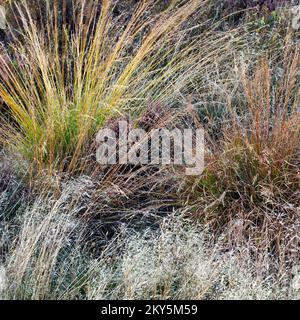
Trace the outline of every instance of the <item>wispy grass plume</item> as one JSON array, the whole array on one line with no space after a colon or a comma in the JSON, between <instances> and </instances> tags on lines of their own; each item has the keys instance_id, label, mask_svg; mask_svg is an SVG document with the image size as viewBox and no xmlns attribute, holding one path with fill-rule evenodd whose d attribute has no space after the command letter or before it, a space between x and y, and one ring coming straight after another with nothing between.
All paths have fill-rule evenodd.
<instances>
[{"instance_id":1,"label":"wispy grass plume","mask_svg":"<svg viewBox=\"0 0 300 320\"><path fill-rule=\"evenodd\" d=\"M134 115L144 108L148 100L158 100L169 105L176 105L183 92L190 89L192 79L199 76L210 65L229 54L232 35L213 32L213 26L198 34L198 29L204 26L196 21L205 11L209 1L192 0L188 1L173 1L165 10L150 15L159 1L141 1L130 14L115 15L114 10L116 3L109 0L99 2L73 1L71 6L73 14L71 21L66 21L66 7L51 1L40 2L37 7L40 11L39 19L35 18L33 11L26 1L12 2L11 6L20 27L18 34L11 29L14 40L6 53L1 54L0 95L7 107L9 120L2 119L1 143L13 148L25 156L38 171L58 169L73 172L80 169L82 165L79 160L96 132L104 124L108 117L130 111ZM40 24L41 13L45 22Z\"/></svg>"}]
</instances>

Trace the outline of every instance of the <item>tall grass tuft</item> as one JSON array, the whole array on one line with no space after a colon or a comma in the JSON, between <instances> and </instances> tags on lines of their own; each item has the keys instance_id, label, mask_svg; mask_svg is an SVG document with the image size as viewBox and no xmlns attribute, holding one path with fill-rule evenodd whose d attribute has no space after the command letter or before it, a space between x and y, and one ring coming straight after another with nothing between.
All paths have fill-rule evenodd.
<instances>
[{"instance_id":1,"label":"tall grass tuft","mask_svg":"<svg viewBox=\"0 0 300 320\"><path fill-rule=\"evenodd\" d=\"M283 269L293 264L294 260L300 258L297 248L300 242L293 236L299 232L298 225L299 217L298 208L300 204L299 191L299 144L300 130L299 115L300 91L299 74L300 52L298 46L286 45L277 58L265 56L257 60L254 66L242 64L240 71L241 78L240 83L243 98L235 101L243 101L238 105L231 105L231 127L223 130L223 138L215 152L211 157L211 161L202 177L197 179L187 189L189 196L189 202L194 209L195 215L219 233L224 233L227 245L231 248L237 246L251 247L254 256L258 259L263 256L273 257L275 268Z\"/></svg>"},{"instance_id":2,"label":"tall grass tuft","mask_svg":"<svg viewBox=\"0 0 300 320\"><path fill-rule=\"evenodd\" d=\"M25 1L11 2L10 9L17 18L18 32L11 28L12 42L7 52L0 54L1 69L0 78L0 95L7 107L8 116L1 118L1 143L22 154L39 172L46 168L50 173L55 169L71 172L81 169L83 162L79 161L95 133L106 121L108 117L129 112L136 114L141 111L149 100L165 103L170 106L178 105L178 99L183 93L190 90L193 77L198 77L221 57L225 59L230 50L231 35L214 32L212 26L202 33L196 32L206 24L197 22L209 4L209 1L192 0L188 1L174 1L162 11L151 14L159 2L155 0L139 2L132 12L116 15L114 9L117 2L108 0L91 2L74 0L64 2L61 7L57 1L40 1L35 10ZM66 19L66 3L71 3L73 18Z\"/></svg>"}]
</instances>

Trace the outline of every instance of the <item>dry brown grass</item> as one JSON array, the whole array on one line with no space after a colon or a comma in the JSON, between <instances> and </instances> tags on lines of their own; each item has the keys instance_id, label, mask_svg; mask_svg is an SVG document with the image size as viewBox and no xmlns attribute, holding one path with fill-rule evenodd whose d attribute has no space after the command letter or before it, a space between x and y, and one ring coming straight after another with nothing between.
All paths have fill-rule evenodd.
<instances>
[{"instance_id":1,"label":"dry brown grass","mask_svg":"<svg viewBox=\"0 0 300 320\"><path fill-rule=\"evenodd\" d=\"M39 200L24 216L19 239L8 256L5 264L0 267L0 293L2 298L8 299L178 299L296 299L299 295L299 273L289 276L286 272L275 275L271 273L266 277L259 275L257 265L253 264L246 253L242 256L233 252L223 253L219 246L213 245L210 241L211 236L191 222L177 215L161 221L157 230L147 229L139 233L129 228L124 228L103 250L101 256L97 259L89 257L77 243L81 237L74 232L77 222L69 215L64 214L64 206L58 209L58 203L52 203L47 213L39 215L41 206ZM48 204L49 199L39 199ZM78 211L74 206L73 211Z\"/></svg>"},{"instance_id":2,"label":"dry brown grass","mask_svg":"<svg viewBox=\"0 0 300 320\"><path fill-rule=\"evenodd\" d=\"M58 17L61 12L56 6L40 19L34 19L37 7L17 4L18 22L23 30L6 53L1 52L0 97L5 101L5 113L1 112L1 148L12 151L13 158L0 158L0 217L0 296L6 299L264 299L299 298L299 237L300 229L299 156L300 50L290 29L272 29L260 38L263 28L252 34L256 24L228 30L224 21L212 25L205 18L213 1L176 1L176 5L161 11L153 7L158 1L144 1L127 12L131 18L114 13L112 1L102 1L102 6L92 6L75 0L78 15ZM201 177L186 177L178 167L162 168L158 166L96 166L94 135L103 125L114 126L116 119L131 119L131 127L140 126L148 130L156 126L203 127L207 130L207 168ZM27 171L40 174L23 182L21 178ZM9 172L3 171L5 159L10 159Z\"/></svg>"},{"instance_id":3,"label":"dry brown grass","mask_svg":"<svg viewBox=\"0 0 300 320\"><path fill-rule=\"evenodd\" d=\"M212 142L219 145L208 158L209 164L203 177L194 180L193 184L188 184L188 201L193 209L195 217L199 218L219 233L224 233L228 246L250 246L253 250L255 257L267 255L275 257L276 268L284 268L295 261L299 261L298 247L299 243L299 207L300 203L299 192L299 136L300 132L299 113L300 92L299 83L299 47L287 45L281 53L280 58L276 60L266 57L261 58L253 69L242 64L240 71L243 96L243 104L234 109L232 104L230 111L231 117L230 121L231 126L224 129L222 142Z\"/></svg>"}]
</instances>

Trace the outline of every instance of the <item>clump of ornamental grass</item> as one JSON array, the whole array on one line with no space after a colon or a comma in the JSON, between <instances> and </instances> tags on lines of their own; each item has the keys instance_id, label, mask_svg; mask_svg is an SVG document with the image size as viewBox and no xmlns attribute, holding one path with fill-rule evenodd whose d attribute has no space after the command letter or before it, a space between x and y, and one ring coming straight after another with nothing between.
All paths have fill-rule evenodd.
<instances>
[{"instance_id":1,"label":"clump of ornamental grass","mask_svg":"<svg viewBox=\"0 0 300 320\"><path fill-rule=\"evenodd\" d=\"M201 33L194 32L203 25L194 25L186 22L200 16L210 2L197 0L185 1L174 1L159 13L151 14L158 1L143 1L137 4L132 12L126 16L126 12L116 16L114 9L116 4L111 0L89 3L73 0L73 16L64 19L65 10L57 7L57 2L40 2L41 10L44 14L43 19L34 19L30 6L24 1L11 4L18 21L17 32L11 28L12 41L8 51L1 54L0 96L5 103L10 117L1 119L1 144L23 155L38 172L46 168L50 172L56 169L73 172L83 167L82 156L98 131L112 115L138 114L150 99L171 106L177 106L183 92L191 91L192 80L215 63L231 54L230 45L235 40L231 34L222 34L215 32L212 27Z\"/></svg>"},{"instance_id":2,"label":"clump of ornamental grass","mask_svg":"<svg viewBox=\"0 0 300 320\"><path fill-rule=\"evenodd\" d=\"M65 215L63 211L67 208L76 213L76 205L67 205L63 196L58 202L40 198L35 205L27 210L18 237L4 264L0 268L0 296L4 299L122 299L238 299L274 299L295 298L299 296L299 273L295 267L294 276L289 277L285 272L275 276L268 273L264 278L258 274L256 265L250 262L247 254L241 259L232 252L223 253L218 246L213 246L210 240L210 235L197 225L177 214L161 221L157 230L147 228L139 232L126 228L103 248L102 253L97 259L91 257L85 249L80 233L75 232L79 226L75 216ZM45 212L41 212L40 200L46 205ZM81 222L80 229L84 226Z\"/></svg>"},{"instance_id":3,"label":"clump of ornamental grass","mask_svg":"<svg viewBox=\"0 0 300 320\"><path fill-rule=\"evenodd\" d=\"M299 71L299 57L300 52L298 47L285 46L281 59L273 60L266 57L260 59L255 67L242 66L240 73L244 99L244 105L231 109L231 129L227 129L222 133L223 141L210 157L209 163L202 177L194 179L187 190L189 203L193 209L194 215L202 220L219 233L224 233L228 246L245 244L253 249L254 254L264 251L273 256L277 268L284 268L293 261L299 261L299 240L295 235L299 233L299 210L300 206L299 187L299 137L300 133L299 112L300 94Z\"/></svg>"},{"instance_id":4,"label":"clump of ornamental grass","mask_svg":"<svg viewBox=\"0 0 300 320\"><path fill-rule=\"evenodd\" d=\"M160 189L166 190L166 180L161 179L165 176L158 172L154 173L139 171L123 173L119 171L119 175L90 177L84 176L72 179L53 178L51 190L47 182L45 187L39 182L40 189L34 200L20 210L18 215L11 216L2 227L2 220L0 224L0 230L3 234L0 238L0 262L4 262L8 286L3 297L11 299L58 299L85 298L87 281L92 281L89 264L91 259L100 259L108 243L114 239L120 237L125 225L132 230L142 230L146 228L157 229L161 218L169 213L167 197ZM108 249L115 252L119 249L112 246ZM2 250L2 241L5 246ZM166 175L169 180L171 175Z\"/></svg>"},{"instance_id":5,"label":"clump of ornamental grass","mask_svg":"<svg viewBox=\"0 0 300 320\"><path fill-rule=\"evenodd\" d=\"M64 188L64 192L58 197L50 193L43 192L41 196L37 198L35 202L26 209L18 219L19 231L11 242L8 251L4 256L7 286L3 293L5 299L35 299L68 298L80 297L80 291L85 284L86 278L86 270L83 257L79 253L81 235L84 231L84 224L77 217L82 207L85 185L82 181L80 185L70 183Z\"/></svg>"}]
</instances>

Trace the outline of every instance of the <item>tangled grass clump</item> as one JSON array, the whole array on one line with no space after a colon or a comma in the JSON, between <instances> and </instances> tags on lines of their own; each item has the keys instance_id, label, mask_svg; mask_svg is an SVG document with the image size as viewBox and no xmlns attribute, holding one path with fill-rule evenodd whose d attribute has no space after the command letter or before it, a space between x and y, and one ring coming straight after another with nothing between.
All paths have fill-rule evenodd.
<instances>
[{"instance_id":1,"label":"tangled grass clump","mask_svg":"<svg viewBox=\"0 0 300 320\"><path fill-rule=\"evenodd\" d=\"M292 29L280 4L290 9L291 2L279 1L151 0L135 1L23 0L7 2L8 26L4 43L0 47L0 299L210 299L299 299L300 280L300 192L299 152L300 62L299 31ZM104 127L113 130L120 140L119 120L128 121L128 128L141 128L150 135L152 129L205 129L205 168L201 176L187 176L182 165L134 165L128 164L100 165L96 160L97 132Z\"/></svg>"},{"instance_id":2,"label":"tangled grass clump","mask_svg":"<svg viewBox=\"0 0 300 320\"><path fill-rule=\"evenodd\" d=\"M299 259L299 241L295 234L299 234L299 210L300 206L299 189L299 139L300 135L299 112L300 95L299 78L299 47L286 47L283 57L285 58L272 67L272 61L264 57L258 63L254 70L248 71L243 65L241 84L244 96L239 109L231 109L231 128L223 131L223 140L220 144L219 152L211 156L210 162L203 177L188 182L187 191L190 205L193 209L195 215L210 226L217 232L225 233L229 247L239 245L250 245L256 254L267 253L275 257L276 268L285 268ZM280 77L277 72L280 65L281 71Z\"/></svg>"},{"instance_id":3,"label":"tangled grass clump","mask_svg":"<svg viewBox=\"0 0 300 320\"><path fill-rule=\"evenodd\" d=\"M276 299L295 298L299 295L293 286L293 278L283 274L276 278L265 280L259 274L256 266L251 264L244 253L244 261L234 254L223 254L217 246L210 247L210 236L177 214L171 218L162 220L158 230L145 229L141 234L129 228L124 230L110 242L99 258L95 259L85 254L80 234L74 232L79 226L73 216L63 214L64 207L58 208L64 203L61 198L46 215L39 216L40 206L39 201L24 215L19 242L15 245L3 267L3 281L6 285L2 295L3 299L88 299L92 300L107 299L265 299ZM76 213L76 205L72 211Z\"/></svg>"},{"instance_id":4,"label":"tangled grass clump","mask_svg":"<svg viewBox=\"0 0 300 320\"><path fill-rule=\"evenodd\" d=\"M74 15L71 20L64 21L64 12L55 1L49 8L50 2L35 4L36 10L48 12L41 21L35 18L30 6L25 2L11 4L19 19L20 31L16 32L11 28L12 41L6 53L1 54L0 95L6 105L8 116L1 118L1 144L21 154L32 163L33 169L40 172L46 168L50 173L54 170L73 172L79 171L83 166L83 158L93 137L112 115L128 113L137 116L150 99L172 106L176 105L182 93L188 89L194 78L198 78L202 71L212 68L213 64L231 54L228 45L234 40L230 34L219 35L208 28L205 33L195 33L191 41L187 40L191 27L184 23L194 15L200 16L210 1L175 1L160 12L150 14L158 1L154 0L140 2L128 16L113 14L115 6L111 0L89 3L74 0ZM197 30L197 24L192 30Z\"/></svg>"}]
</instances>

